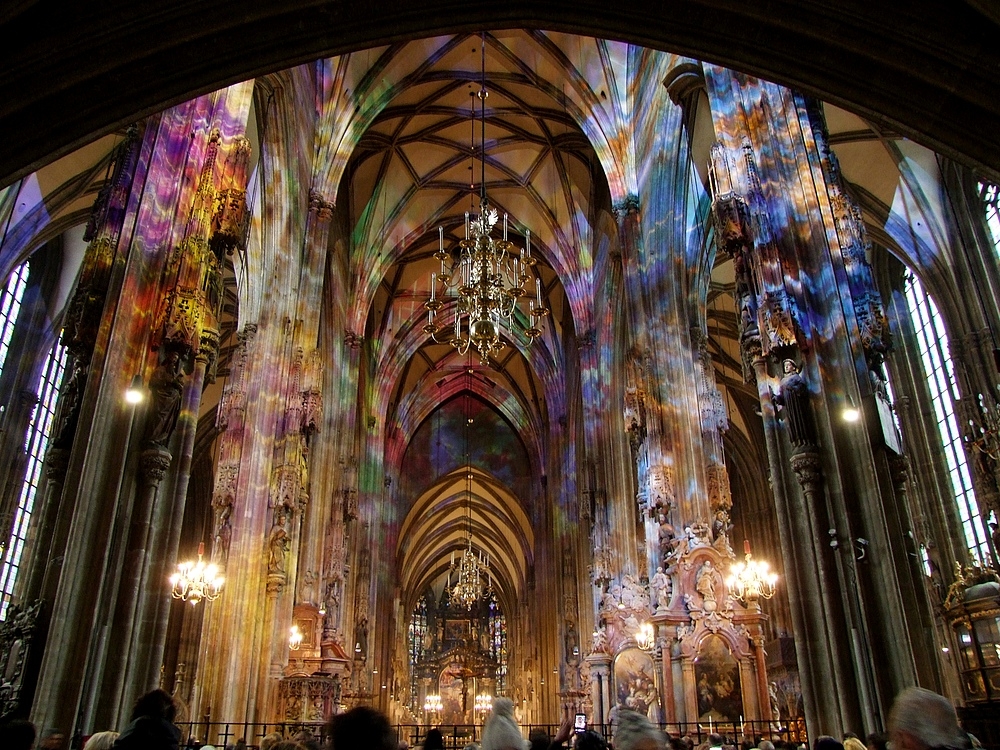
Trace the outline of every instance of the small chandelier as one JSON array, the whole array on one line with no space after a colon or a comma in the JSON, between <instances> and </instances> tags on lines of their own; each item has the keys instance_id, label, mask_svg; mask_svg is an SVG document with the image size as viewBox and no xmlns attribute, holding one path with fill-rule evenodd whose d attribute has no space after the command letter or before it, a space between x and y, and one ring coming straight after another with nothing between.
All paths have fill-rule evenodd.
<instances>
[{"instance_id":1,"label":"small chandelier","mask_svg":"<svg viewBox=\"0 0 1000 750\"><path fill-rule=\"evenodd\" d=\"M485 713L492 710L492 696L488 694L477 694L475 700L475 711L478 712Z\"/></svg>"},{"instance_id":2,"label":"small chandelier","mask_svg":"<svg viewBox=\"0 0 1000 750\"><path fill-rule=\"evenodd\" d=\"M485 80L485 32L482 36L482 85L480 90L482 147L480 156L481 166L480 209L479 216L471 219L468 211L465 215L465 239L459 242L458 258L454 262L444 246L444 228L439 226L439 248L434 257L440 261L440 272L431 274L430 299L425 305L429 320L422 330L438 343L450 343L464 356L474 346L483 365L505 347L500 334L502 325L511 331L520 330L527 336L529 345L542 334L538 323L550 310L543 304L541 279L535 277L535 294L533 299L526 286L538 261L531 254L531 230L524 231L525 246L519 250L508 239L508 215L503 215L503 239L493 239L492 233L499 220L499 212L487 201L485 175L485 102L488 95ZM440 280L446 291L454 287L457 298L453 325L440 326L434 320L444 303L437 296L437 284ZM524 313L529 325L523 325L518 319L518 299L526 299Z\"/></svg>"},{"instance_id":3,"label":"small chandelier","mask_svg":"<svg viewBox=\"0 0 1000 750\"><path fill-rule=\"evenodd\" d=\"M224 580L215 564L207 564L203 563L204 543L200 542L198 550L198 562L189 561L178 564L177 571L169 579L172 586L172 597L197 605L203 598L212 601L219 597Z\"/></svg>"},{"instance_id":4,"label":"small chandelier","mask_svg":"<svg viewBox=\"0 0 1000 750\"><path fill-rule=\"evenodd\" d=\"M438 694L431 694L426 696L424 704L424 712L441 712L443 709L443 704L441 696Z\"/></svg>"},{"instance_id":5,"label":"small chandelier","mask_svg":"<svg viewBox=\"0 0 1000 750\"><path fill-rule=\"evenodd\" d=\"M655 644L655 637L653 625L648 622L643 622L640 626L635 638L637 646L644 651L652 651Z\"/></svg>"},{"instance_id":6,"label":"small chandelier","mask_svg":"<svg viewBox=\"0 0 1000 750\"><path fill-rule=\"evenodd\" d=\"M293 651L299 650L303 641L303 635L298 625L297 624L293 624L290 629L289 642L289 649Z\"/></svg>"},{"instance_id":7,"label":"small chandelier","mask_svg":"<svg viewBox=\"0 0 1000 750\"><path fill-rule=\"evenodd\" d=\"M769 564L765 561L752 559L749 540L745 540L744 544L745 560L734 564L731 568L731 574L726 580L726 584L735 597L750 607L761 598L768 599L774 595L778 578L777 574L769 571Z\"/></svg>"}]
</instances>

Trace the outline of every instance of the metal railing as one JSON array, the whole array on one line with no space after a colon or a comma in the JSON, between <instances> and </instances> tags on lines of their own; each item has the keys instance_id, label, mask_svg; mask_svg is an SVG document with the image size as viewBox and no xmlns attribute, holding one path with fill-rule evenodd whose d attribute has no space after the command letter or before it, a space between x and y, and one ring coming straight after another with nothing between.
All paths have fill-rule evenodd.
<instances>
[{"instance_id":1,"label":"metal railing","mask_svg":"<svg viewBox=\"0 0 1000 750\"><path fill-rule=\"evenodd\" d=\"M183 722L176 724L182 731L181 747L197 747L199 743L207 743L223 748L243 738L249 750L256 750L265 736L274 732L284 739L291 739L304 733L324 746L327 739L326 722L266 723L242 722ZM757 745L760 739L781 739L787 742L804 743L808 746L804 723L777 728L771 723L758 721L701 723L693 722L660 723L659 727L672 737L688 737L697 745L707 741L709 734L714 732L727 738L727 744L739 745L745 740ZM421 743L430 728L434 727L442 732L446 750L461 750L471 743L478 743L482 735L482 725L397 724L394 728L399 739L406 742L411 748ZM520 728L526 737L531 730L541 729L551 736L555 735L559 728L556 724L524 725ZM609 740L613 734L613 725L606 724L589 726Z\"/></svg>"}]
</instances>

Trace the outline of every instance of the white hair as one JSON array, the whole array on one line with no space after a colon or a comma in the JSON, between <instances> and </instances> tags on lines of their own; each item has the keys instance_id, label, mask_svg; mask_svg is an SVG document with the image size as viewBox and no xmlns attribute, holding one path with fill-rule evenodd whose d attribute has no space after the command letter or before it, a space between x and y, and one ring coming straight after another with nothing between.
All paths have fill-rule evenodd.
<instances>
[{"instance_id":1,"label":"white hair","mask_svg":"<svg viewBox=\"0 0 1000 750\"><path fill-rule=\"evenodd\" d=\"M84 746L83 750L110 750L120 733L113 731L105 731L94 734L90 737Z\"/></svg>"},{"instance_id":2,"label":"white hair","mask_svg":"<svg viewBox=\"0 0 1000 750\"><path fill-rule=\"evenodd\" d=\"M910 687L898 695L890 712L889 723L890 733L906 733L924 748L960 750L969 746L968 736L959 728L955 707L945 698L934 692L922 688Z\"/></svg>"}]
</instances>

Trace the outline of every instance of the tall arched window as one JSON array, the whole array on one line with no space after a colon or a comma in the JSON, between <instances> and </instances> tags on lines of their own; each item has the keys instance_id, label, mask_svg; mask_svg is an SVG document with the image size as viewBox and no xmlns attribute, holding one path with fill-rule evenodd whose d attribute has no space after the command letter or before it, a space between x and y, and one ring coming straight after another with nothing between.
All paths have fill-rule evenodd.
<instances>
[{"instance_id":1,"label":"tall arched window","mask_svg":"<svg viewBox=\"0 0 1000 750\"><path fill-rule=\"evenodd\" d=\"M25 437L24 450L27 458L24 479L19 494L9 539L3 540L3 554L0 569L0 620L5 619L17 576L35 496L40 480L52 420L65 365L66 356L64 348L57 342L49 353L36 391L37 399ZM29 263L24 263L13 271L4 290L0 294L0 375L6 364L10 346L28 279Z\"/></svg>"},{"instance_id":2,"label":"tall arched window","mask_svg":"<svg viewBox=\"0 0 1000 750\"><path fill-rule=\"evenodd\" d=\"M496 686L498 695L504 695L506 688L507 664L507 652L506 621L494 594L491 590L488 601L488 624L490 636L490 654L498 663Z\"/></svg>"},{"instance_id":3,"label":"tall arched window","mask_svg":"<svg viewBox=\"0 0 1000 750\"><path fill-rule=\"evenodd\" d=\"M0 373L2 373L6 360L14 328L20 308L28 277L28 264L24 263L14 270L9 279L6 288L0 291Z\"/></svg>"},{"instance_id":4,"label":"tall arched window","mask_svg":"<svg viewBox=\"0 0 1000 750\"><path fill-rule=\"evenodd\" d=\"M985 565L991 560L988 537L975 495L958 419L955 413L955 402L960 398L950 353L949 339L935 303L924 291L918 279L909 273L905 287L905 295L909 313L916 335L919 350L930 394L936 422L960 522L971 557Z\"/></svg>"},{"instance_id":5,"label":"tall arched window","mask_svg":"<svg viewBox=\"0 0 1000 750\"><path fill-rule=\"evenodd\" d=\"M419 693L418 679L415 667L424 657L424 645L428 625L426 596L421 596L411 615L408 633L408 648L410 660L410 706L416 706Z\"/></svg>"},{"instance_id":6,"label":"tall arched window","mask_svg":"<svg viewBox=\"0 0 1000 750\"><path fill-rule=\"evenodd\" d=\"M988 183L979 183L980 195L984 203L987 223L989 229L996 249L1000 253L1000 189L997 185Z\"/></svg>"}]
</instances>

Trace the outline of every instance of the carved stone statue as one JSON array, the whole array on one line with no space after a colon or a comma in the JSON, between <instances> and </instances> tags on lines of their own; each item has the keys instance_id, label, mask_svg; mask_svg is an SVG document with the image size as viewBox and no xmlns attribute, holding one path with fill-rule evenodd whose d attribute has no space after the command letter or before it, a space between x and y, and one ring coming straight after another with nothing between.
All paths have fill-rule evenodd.
<instances>
[{"instance_id":1,"label":"carved stone statue","mask_svg":"<svg viewBox=\"0 0 1000 750\"><path fill-rule=\"evenodd\" d=\"M788 427L790 441L793 447L800 448L815 444L815 436L810 408L808 383L801 373L801 368L793 359L785 359L782 363L783 374L780 383L780 391L775 399L783 408L785 421Z\"/></svg>"},{"instance_id":2,"label":"carved stone statue","mask_svg":"<svg viewBox=\"0 0 1000 750\"><path fill-rule=\"evenodd\" d=\"M147 444L163 448L167 445L175 427L180 412L184 382L183 363L180 352L175 349L168 349L164 360L151 377L150 386L153 396L152 410L147 435Z\"/></svg>"},{"instance_id":3,"label":"carved stone statue","mask_svg":"<svg viewBox=\"0 0 1000 750\"><path fill-rule=\"evenodd\" d=\"M669 604L669 600L672 592L672 586L670 578L665 574L662 566L659 566L650 581L651 597L654 603L657 612L666 610Z\"/></svg>"},{"instance_id":4,"label":"carved stone statue","mask_svg":"<svg viewBox=\"0 0 1000 750\"><path fill-rule=\"evenodd\" d=\"M696 580L696 591L703 597L703 608L708 612L714 611L717 607L717 601L715 591L715 570L711 560L706 560L699 571Z\"/></svg>"},{"instance_id":5,"label":"carved stone statue","mask_svg":"<svg viewBox=\"0 0 1000 750\"><path fill-rule=\"evenodd\" d=\"M567 664L574 665L579 663L579 644L577 632L574 624L572 620L567 620L567 629L564 637L565 655L565 660Z\"/></svg>"},{"instance_id":6,"label":"carved stone statue","mask_svg":"<svg viewBox=\"0 0 1000 750\"><path fill-rule=\"evenodd\" d=\"M285 575L285 557L289 545L288 532L285 526L285 512L280 508L276 513L274 523L270 530L268 540L268 574Z\"/></svg>"},{"instance_id":7,"label":"carved stone statue","mask_svg":"<svg viewBox=\"0 0 1000 750\"><path fill-rule=\"evenodd\" d=\"M368 644L368 623L367 618L363 618L355 625L355 657L363 659L367 658Z\"/></svg>"},{"instance_id":8,"label":"carved stone statue","mask_svg":"<svg viewBox=\"0 0 1000 750\"><path fill-rule=\"evenodd\" d=\"M609 643L607 633L604 625L602 623L593 633L592 653L596 654L603 653L608 653Z\"/></svg>"},{"instance_id":9,"label":"carved stone statue","mask_svg":"<svg viewBox=\"0 0 1000 750\"><path fill-rule=\"evenodd\" d=\"M217 528L214 553L216 558L224 563L228 557L232 534L232 530L230 518L232 513L232 504L229 502L224 502L218 506L218 515L216 527Z\"/></svg>"}]
</instances>

